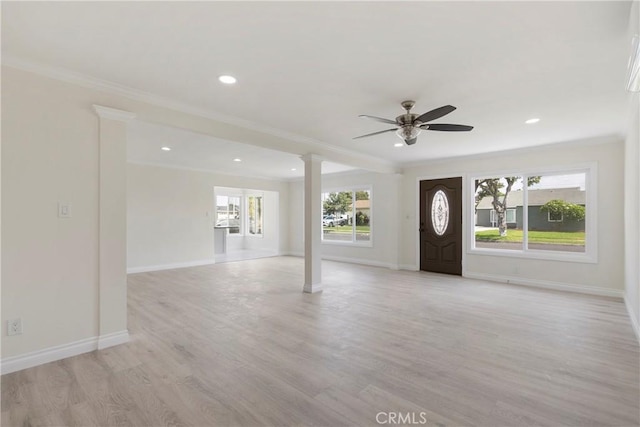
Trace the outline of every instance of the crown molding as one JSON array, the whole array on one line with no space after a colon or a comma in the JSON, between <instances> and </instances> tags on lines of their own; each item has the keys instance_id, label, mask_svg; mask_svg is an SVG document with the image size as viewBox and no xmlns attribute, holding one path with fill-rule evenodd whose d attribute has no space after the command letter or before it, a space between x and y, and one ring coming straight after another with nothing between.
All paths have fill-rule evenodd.
<instances>
[{"instance_id":1,"label":"crown molding","mask_svg":"<svg viewBox=\"0 0 640 427\"><path fill-rule=\"evenodd\" d=\"M317 162L328 160L326 158L317 154L311 153L310 153L300 156L300 159L304 161L304 162L308 161L312 161Z\"/></svg>"},{"instance_id":2,"label":"crown molding","mask_svg":"<svg viewBox=\"0 0 640 427\"><path fill-rule=\"evenodd\" d=\"M245 178L284 183L288 182L291 179L283 177L278 177L250 174L246 174L225 172L221 172L211 169L197 168L185 166L167 164L155 162L150 162L127 160L127 164L160 168L170 169L174 170L195 172L213 175L219 175L240 178Z\"/></svg>"},{"instance_id":3,"label":"crown molding","mask_svg":"<svg viewBox=\"0 0 640 427\"><path fill-rule=\"evenodd\" d=\"M321 175L322 179L329 178L335 178L355 176L359 175L372 174L382 174L379 172L371 171L363 169L352 169L354 170L338 171L339 172L323 173ZM394 173L392 174L383 174L386 176L390 177L394 179L400 179L404 177L404 175L399 173ZM285 180L291 182L303 182L305 177L292 177Z\"/></svg>"},{"instance_id":4,"label":"crown molding","mask_svg":"<svg viewBox=\"0 0 640 427\"><path fill-rule=\"evenodd\" d=\"M136 115L137 114L126 111L112 108L98 105L94 104L93 107L96 112L100 118L102 118L120 121L126 122L135 119Z\"/></svg>"},{"instance_id":5,"label":"crown molding","mask_svg":"<svg viewBox=\"0 0 640 427\"><path fill-rule=\"evenodd\" d=\"M541 150L564 148L575 146L583 147L614 143L623 143L624 137L618 134L608 134L599 136L566 141L557 141L546 144L510 149L455 156L430 159L412 162L408 162L400 163L403 173L409 169L456 161L461 161L475 159L483 159L509 155L520 155L530 153L534 153Z\"/></svg>"},{"instance_id":6,"label":"crown molding","mask_svg":"<svg viewBox=\"0 0 640 427\"><path fill-rule=\"evenodd\" d=\"M288 140L308 145L310 153L315 148L320 148L337 155L348 155L369 162L373 162L392 170L397 173L401 167L398 163L390 161L371 155L358 152L290 132L231 116L226 115L210 110L192 106L186 103L109 81L89 76L60 67L56 67L38 62L19 58L3 52L1 59L2 65L18 69L95 90L106 92L149 104L209 119Z\"/></svg>"}]
</instances>

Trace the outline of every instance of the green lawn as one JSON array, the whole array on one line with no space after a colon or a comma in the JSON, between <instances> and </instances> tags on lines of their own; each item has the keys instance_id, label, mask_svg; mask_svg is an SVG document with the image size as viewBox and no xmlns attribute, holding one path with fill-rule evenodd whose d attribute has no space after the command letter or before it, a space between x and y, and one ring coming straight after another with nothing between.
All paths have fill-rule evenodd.
<instances>
[{"instance_id":1,"label":"green lawn","mask_svg":"<svg viewBox=\"0 0 640 427\"><path fill-rule=\"evenodd\" d=\"M333 233L351 234L352 232L352 226L350 225L344 225L346 226L327 227L323 227L323 230ZM356 226L356 232L359 233L369 233L370 231L370 226Z\"/></svg>"},{"instance_id":2,"label":"green lawn","mask_svg":"<svg viewBox=\"0 0 640 427\"><path fill-rule=\"evenodd\" d=\"M585 232L562 232L540 231L528 231L528 239L529 243L576 245L585 245ZM491 242L522 242L523 238L523 231L518 229L509 229L506 237L499 237L499 230L491 230L479 231L475 233L476 241Z\"/></svg>"}]
</instances>

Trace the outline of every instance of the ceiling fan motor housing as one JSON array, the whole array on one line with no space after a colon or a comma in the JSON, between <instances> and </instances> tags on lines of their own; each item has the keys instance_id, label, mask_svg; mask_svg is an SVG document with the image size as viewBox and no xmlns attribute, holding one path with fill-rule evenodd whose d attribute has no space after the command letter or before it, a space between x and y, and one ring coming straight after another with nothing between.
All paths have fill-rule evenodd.
<instances>
[{"instance_id":1,"label":"ceiling fan motor housing","mask_svg":"<svg viewBox=\"0 0 640 427\"><path fill-rule=\"evenodd\" d=\"M412 125L414 125L414 121L418 116L417 114L407 113L396 117L396 122L397 122L399 126Z\"/></svg>"}]
</instances>

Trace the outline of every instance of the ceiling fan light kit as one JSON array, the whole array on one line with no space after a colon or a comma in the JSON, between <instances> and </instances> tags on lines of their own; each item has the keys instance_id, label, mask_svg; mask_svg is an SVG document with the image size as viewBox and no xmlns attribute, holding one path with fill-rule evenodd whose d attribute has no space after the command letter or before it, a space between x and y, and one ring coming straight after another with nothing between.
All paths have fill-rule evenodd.
<instances>
[{"instance_id":1,"label":"ceiling fan light kit","mask_svg":"<svg viewBox=\"0 0 640 427\"><path fill-rule=\"evenodd\" d=\"M413 126L409 125L404 125L396 131L397 136L404 140L409 146L416 142L418 136L421 132L423 130L418 127ZM411 143L408 141L412 141Z\"/></svg>"},{"instance_id":2,"label":"ceiling fan light kit","mask_svg":"<svg viewBox=\"0 0 640 427\"><path fill-rule=\"evenodd\" d=\"M406 113L400 115L393 120L367 115L360 115L360 117L394 125L397 127L356 137L352 139L362 138L393 131L408 145L412 145L417 142L417 138L422 130L445 131L449 132L454 131L469 131L473 129L473 126L453 124L428 124L427 122L437 119L454 111L456 107L449 105L443 106L427 112L421 115L411 113L411 110L415 104L413 100L402 101L401 106L405 109Z\"/></svg>"}]
</instances>

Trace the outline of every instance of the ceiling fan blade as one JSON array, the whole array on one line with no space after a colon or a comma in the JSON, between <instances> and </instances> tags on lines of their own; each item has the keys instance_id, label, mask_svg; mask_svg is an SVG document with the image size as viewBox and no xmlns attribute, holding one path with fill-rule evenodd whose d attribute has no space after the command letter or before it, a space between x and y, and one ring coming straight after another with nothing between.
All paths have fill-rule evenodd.
<instances>
[{"instance_id":1,"label":"ceiling fan blade","mask_svg":"<svg viewBox=\"0 0 640 427\"><path fill-rule=\"evenodd\" d=\"M393 129L389 129L372 133L352 138L354 139L358 139L376 135L392 131L396 131L398 129L394 128L391 128Z\"/></svg>"},{"instance_id":2,"label":"ceiling fan blade","mask_svg":"<svg viewBox=\"0 0 640 427\"><path fill-rule=\"evenodd\" d=\"M420 127L423 129L438 131L451 131L455 132L464 131L471 131L473 128L473 126L453 124L428 124Z\"/></svg>"},{"instance_id":3,"label":"ceiling fan blade","mask_svg":"<svg viewBox=\"0 0 640 427\"><path fill-rule=\"evenodd\" d=\"M417 141L417 136L416 138L410 139L405 140L405 143L408 145L412 145L416 143Z\"/></svg>"},{"instance_id":4,"label":"ceiling fan blade","mask_svg":"<svg viewBox=\"0 0 640 427\"><path fill-rule=\"evenodd\" d=\"M359 115L359 117L364 118L370 119L381 122L391 124L397 125L397 122L394 120L387 119L374 116L366 115Z\"/></svg>"},{"instance_id":5,"label":"ceiling fan blade","mask_svg":"<svg viewBox=\"0 0 640 427\"><path fill-rule=\"evenodd\" d=\"M439 118L450 113L456 109L456 107L450 105L446 105L427 112L417 117L414 121L414 123L418 121L423 123L431 121Z\"/></svg>"}]
</instances>

